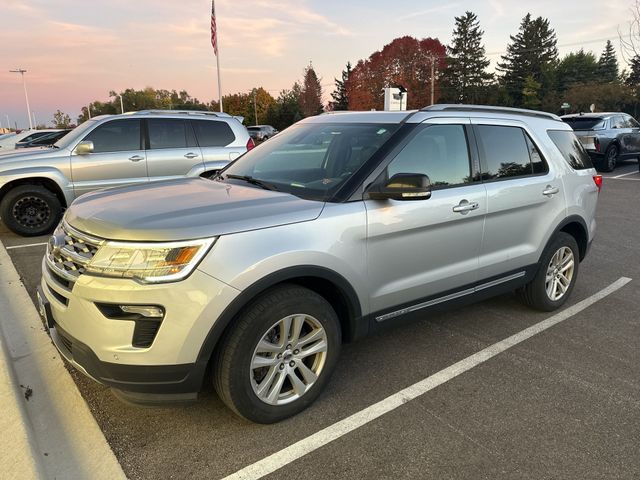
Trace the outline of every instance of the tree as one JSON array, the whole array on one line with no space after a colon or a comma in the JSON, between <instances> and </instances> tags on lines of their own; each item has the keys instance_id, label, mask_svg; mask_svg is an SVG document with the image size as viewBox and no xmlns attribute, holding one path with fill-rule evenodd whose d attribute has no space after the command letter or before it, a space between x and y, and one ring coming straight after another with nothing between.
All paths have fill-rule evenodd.
<instances>
[{"instance_id":1,"label":"tree","mask_svg":"<svg viewBox=\"0 0 640 480\"><path fill-rule=\"evenodd\" d=\"M598 72L601 82L615 82L619 80L619 74L618 63L616 53L611 41L608 39L604 50L598 61Z\"/></svg>"},{"instance_id":2,"label":"tree","mask_svg":"<svg viewBox=\"0 0 640 480\"><path fill-rule=\"evenodd\" d=\"M541 83L541 91L542 95L553 89L553 68L556 64L558 55L557 48L557 39L554 31L550 26L549 20L541 17L532 20L531 16L528 12L521 22L519 32L514 36L510 36L511 43L507 47L507 52L498 64L497 70L503 74L501 80L510 97L512 104L520 107L523 103L523 93L527 77L531 76L534 81Z\"/></svg>"},{"instance_id":3,"label":"tree","mask_svg":"<svg viewBox=\"0 0 640 480\"><path fill-rule=\"evenodd\" d=\"M302 114L305 117L317 115L323 112L322 95L321 82L311 64L305 68L300 99L300 106Z\"/></svg>"},{"instance_id":4,"label":"tree","mask_svg":"<svg viewBox=\"0 0 640 480\"><path fill-rule=\"evenodd\" d=\"M69 128L71 124L71 120L68 114L62 112L58 109L53 116L53 123L55 128L64 129Z\"/></svg>"},{"instance_id":5,"label":"tree","mask_svg":"<svg viewBox=\"0 0 640 480\"><path fill-rule=\"evenodd\" d=\"M588 84L580 84L572 86L566 93L564 98L571 104L573 111L580 112L585 112L589 110L591 104L596 105L596 111L623 111L631 108L635 101L633 93L630 87L622 84L610 83L592 83Z\"/></svg>"},{"instance_id":6,"label":"tree","mask_svg":"<svg viewBox=\"0 0 640 480\"><path fill-rule=\"evenodd\" d=\"M303 117L300 105L300 100L302 89L299 83L296 81L290 90L283 90L267 112L266 117L266 123L271 125L279 130L283 130L292 124L302 119Z\"/></svg>"},{"instance_id":7,"label":"tree","mask_svg":"<svg viewBox=\"0 0 640 480\"><path fill-rule=\"evenodd\" d=\"M533 76L530 75L526 77L522 94L523 102L522 107L529 109L539 109L541 105L539 94L542 84L534 79Z\"/></svg>"},{"instance_id":8,"label":"tree","mask_svg":"<svg viewBox=\"0 0 640 480\"><path fill-rule=\"evenodd\" d=\"M449 55L445 76L448 92L448 97L457 103L478 103L481 88L493 77L486 70L490 62L485 56L485 49L482 43L482 37L484 33L480 28L478 19L475 13L468 11L463 16L455 17L455 26L452 38L452 43L446 48Z\"/></svg>"},{"instance_id":9,"label":"tree","mask_svg":"<svg viewBox=\"0 0 640 480\"><path fill-rule=\"evenodd\" d=\"M589 83L598 80L598 64L594 54L581 49L577 52L571 52L559 61L556 71L558 82L558 90L562 93L566 91L570 86L580 83Z\"/></svg>"},{"instance_id":10,"label":"tree","mask_svg":"<svg viewBox=\"0 0 640 480\"><path fill-rule=\"evenodd\" d=\"M352 66L350 62L347 62L345 70L342 71L341 80L335 79L335 90L330 94L333 100L329 105L330 108L337 111L342 110L349 110L348 82L352 71Z\"/></svg>"},{"instance_id":11,"label":"tree","mask_svg":"<svg viewBox=\"0 0 640 480\"><path fill-rule=\"evenodd\" d=\"M390 86L401 85L408 90L408 109L421 108L431 103L431 66L433 62L435 74L434 82L435 101L440 97L440 78L446 66L446 48L437 39L427 38L421 40L408 36L395 39L381 50L373 53L367 59L359 60L350 75L347 90L349 101L349 109L358 110L382 109L384 105L383 89Z\"/></svg>"}]
</instances>

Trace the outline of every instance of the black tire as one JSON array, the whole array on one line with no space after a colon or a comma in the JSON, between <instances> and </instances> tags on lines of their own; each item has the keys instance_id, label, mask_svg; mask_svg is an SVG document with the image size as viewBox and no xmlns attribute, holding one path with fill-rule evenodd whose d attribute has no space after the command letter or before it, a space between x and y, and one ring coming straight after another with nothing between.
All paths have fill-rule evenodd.
<instances>
[{"instance_id":1,"label":"black tire","mask_svg":"<svg viewBox=\"0 0 640 480\"><path fill-rule=\"evenodd\" d=\"M29 237L43 235L51 232L59 222L63 209L60 201L56 195L41 185L21 185L7 192L0 203L0 216L7 227L16 234Z\"/></svg>"},{"instance_id":2,"label":"black tire","mask_svg":"<svg viewBox=\"0 0 640 480\"><path fill-rule=\"evenodd\" d=\"M531 282L517 292L520 299L524 304L532 308L543 311L552 311L561 307L566 301L571 294L577 280L579 269L579 249L576 241L574 237L564 232L558 232L546 247L541 257L538 269L535 276ZM565 248L569 248L573 255L573 268L570 281L568 287L562 296L555 300L550 297L547 291L547 274L550 267L551 260L557 252Z\"/></svg>"},{"instance_id":3,"label":"black tire","mask_svg":"<svg viewBox=\"0 0 640 480\"><path fill-rule=\"evenodd\" d=\"M214 386L219 396L228 407L241 417L254 422L267 424L277 422L294 415L307 408L318 396L327 384L338 359L341 342L341 332L338 318L332 307L323 297L308 289L290 284L283 284L272 289L259 296L242 311L233 326L225 336L214 357L213 372ZM250 369L258 343L267 334L276 330L271 328L280 320L291 315L309 315L320 323L326 335L326 355L323 359L317 378L299 398L282 405L269 404L259 398L254 385L256 370ZM275 375L285 375L276 371L285 367L277 365L272 368L276 369ZM285 357L277 362L287 363L289 359ZM285 376L287 382L292 385L289 378Z\"/></svg>"},{"instance_id":4,"label":"black tire","mask_svg":"<svg viewBox=\"0 0 640 480\"><path fill-rule=\"evenodd\" d=\"M600 166L600 170L607 172L612 172L615 168L617 164L618 160L619 151L618 150L618 146L614 144L609 146L606 151L604 157L601 162Z\"/></svg>"}]
</instances>

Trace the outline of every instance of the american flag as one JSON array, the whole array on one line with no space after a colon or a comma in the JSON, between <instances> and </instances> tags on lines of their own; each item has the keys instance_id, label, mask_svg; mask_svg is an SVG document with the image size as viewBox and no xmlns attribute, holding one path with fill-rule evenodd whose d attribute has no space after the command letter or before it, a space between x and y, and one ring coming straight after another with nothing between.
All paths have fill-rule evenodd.
<instances>
[{"instance_id":1,"label":"american flag","mask_svg":"<svg viewBox=\"0 0 640 480\"><path fill-rule=\"evenodd\" d=\"M217 31L216 24L215 11L214 0L212 0L211 13L211 41L214 51L216 55L218 54L217 37Z\"/></svg>"}]
</instances>

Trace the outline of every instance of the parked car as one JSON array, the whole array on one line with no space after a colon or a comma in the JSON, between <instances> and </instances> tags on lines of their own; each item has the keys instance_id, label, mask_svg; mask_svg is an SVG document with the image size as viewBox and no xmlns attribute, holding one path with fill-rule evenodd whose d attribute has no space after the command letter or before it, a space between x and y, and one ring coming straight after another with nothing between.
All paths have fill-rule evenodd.
<instances>
[{"instance_id":1,"label":"parked car","mask_svg":"<svg viewBox=\"0 0 640 480\"><path fill-rule=\"evenodd\" d=\"M207 381L212 381L221 399L241 417L266 424L294 415L310 405L323 389L338 362L341 342L354 340L415 315L516 290L526 305L545 311L557 309L568 300L594 235L596 203L602 179L568 125L555 115L515 109L439 105L412 112L331 113L305 119L229 165L214 179L181 179L84 194L71 205L47 246L38 296L52 338L61 355L82 372L115 390L118 396L136 402L194 399Z\"/></svg>"},{"instance_id":2,"label":"parked car","mask_svg":"<svg viewBox=\"0 0 640 480\"><path fill-rule=\"evenodd\" d=\"M15 149L17 143L25 140L29 141L47 134L51 132L58 131L54 129L46 129L44 130L24 130L19 133L0 139L0 152L10 151Z\"/></svg>"},{"instance_id":3,"label":"parked car","mask_svg":"<svg viewBox=\"0 0 640 480\"><path fill-rule=\"evenodd\" d=\"M269 125L257 125L255 126L251 126L247 127L250 136L256 141L264 141L272 137L279 132L273 127Z\"/></svg>"},{"instance_id":4,"label":"parked car","mask_svg":"<svg viewBox=\"0 0 640 480\"><path fill-rule=\"evenodd\" d=\"M640 124L630 115L619 112L595 113L566 115L562 117L563 121L571 126L591 157L595 165L599 170L607 172L613 171L620 160L631 159L637 159L640 166Z\"/></svg>"},{"instance_id":5,"label":"parked car","mask_svg":"<svg viewBox=\"0 0 640 480\"><path fill-rule=\"evenodd\" d=\"M18 235L33 236L50 232L59 221L62 211L78 196L96 189L174 178L212 175L255 145L238 118L226 114L209 112L147 110L119 115L108 115L96 117L82 124L55 143L53 149L34 149L0 156L0 216L7 227Z\"/></svg>"},{"instance_id":6,"label":"parked car","mask_svg":"<svg viewBox=\"0 0 640 480\"><path fill-rule=\"evenodd\" d=\"M65 135L71 131L71 129L64 129L55 131L33 138L29 140L25 139L21 141L16 143L15 148L18 149L23 148L40 147L52 145L62 138Z\"/></svg>"}]
</instances>

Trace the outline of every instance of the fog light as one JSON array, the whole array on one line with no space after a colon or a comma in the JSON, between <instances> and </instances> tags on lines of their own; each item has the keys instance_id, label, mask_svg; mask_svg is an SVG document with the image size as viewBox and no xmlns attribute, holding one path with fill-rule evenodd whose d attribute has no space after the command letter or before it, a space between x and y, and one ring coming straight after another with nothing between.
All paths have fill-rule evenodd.
<instances>
[{"instance_id":1,"label":"fog light","mask_svg":"<svg viewBox=\"0 0 640 480\"><path fill-rule=\"evenodd\" d=\"M137 314L147 318L153 318L162 319L164 316L164 311L161 307L150 305L118 305L122 312L130 314Z\"/></svg>"}]
</instances>

